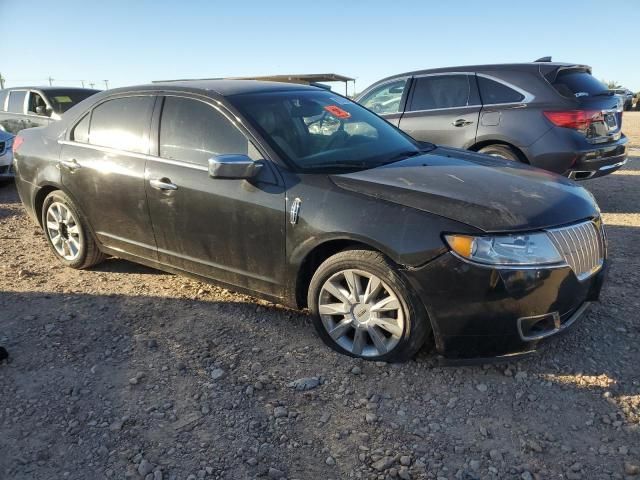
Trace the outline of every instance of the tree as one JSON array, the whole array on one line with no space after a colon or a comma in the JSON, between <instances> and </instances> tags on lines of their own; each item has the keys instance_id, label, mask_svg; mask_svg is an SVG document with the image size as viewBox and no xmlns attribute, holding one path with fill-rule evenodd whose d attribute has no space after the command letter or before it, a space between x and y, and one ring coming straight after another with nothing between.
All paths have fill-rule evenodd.
<instances>
[{"instance_id":1,"label":"tree","mask_svg":"<svg viewBox=\"0 0 640 480\"><path fill-rule=\"evenodd\" d=\"M606 85L608 89L612 90L613 89L618 89L623 87L616 81L610 80L608 81L603 79L602 82Z\"/></svg>"}]
</instances>

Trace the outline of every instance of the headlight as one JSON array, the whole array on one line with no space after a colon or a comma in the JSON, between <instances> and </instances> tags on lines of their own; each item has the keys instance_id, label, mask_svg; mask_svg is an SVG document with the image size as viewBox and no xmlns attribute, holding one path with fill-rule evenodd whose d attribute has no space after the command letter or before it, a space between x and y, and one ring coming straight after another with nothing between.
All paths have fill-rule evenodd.
<instances>
[{"instance_id":1,"label":"headlight","mask_svg":"<svg viewBox=\"0 0 640 480\"><path fill-rule=\"evenodd\" d=\"M445 235L445 239L454 252L464 258L479 263L491 265L542 265L564 263L563 258L545 233L533 233L511 235L489 236Z\"/></svg>"}]
</instances>

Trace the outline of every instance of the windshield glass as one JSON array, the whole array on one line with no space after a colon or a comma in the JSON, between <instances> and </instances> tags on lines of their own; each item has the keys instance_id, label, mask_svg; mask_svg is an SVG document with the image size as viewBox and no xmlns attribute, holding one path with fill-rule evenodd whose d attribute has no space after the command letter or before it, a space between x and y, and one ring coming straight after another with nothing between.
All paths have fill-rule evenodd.
<instances>
[{"instance_id":1,"label":"windshield glass","mask_svg":"<svg viewBox=\"0 0 640 480\"><path fill-rule=\"evenodd\" d=\"M54 111L60 114L65 112L78 103L92 95L99 92L101 90L79 89L61 89L57 90L48 90L45 92L49 100Z\"/></svg>"},{"instance_id":2,"label":"windshield glass","mask_svg":"<svg viewBox=\"0 0 640 480\"><path fill-rule=\"evenodd\" d=\"M372 168L420 153L420 146L410 138L374 114L354 102L330 92L307 90L236 95L228 98L260 132L273 149L294 166L303 171Z\"/></svg>"}]
</instances>

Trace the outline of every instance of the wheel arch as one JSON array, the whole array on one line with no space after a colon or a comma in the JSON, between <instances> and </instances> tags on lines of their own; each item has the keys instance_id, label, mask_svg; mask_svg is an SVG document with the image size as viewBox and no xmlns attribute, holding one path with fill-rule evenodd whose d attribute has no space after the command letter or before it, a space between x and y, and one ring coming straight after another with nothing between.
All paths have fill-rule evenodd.
<instances>
[{"instance_id":1,"label":"wheel arch","mask_svg":"<svg viewBox=\"0 0 640 480\"><path fill-rule=\"evenodd\" d=\"M514 150L519 157L520 161L524 163L529 164L530 163L527 157L521 149L513 144L509 142L504 140L491 139L488 139L477 142L469 147L468 146L468 150L477 152L481 149L488 146L493 145L501 145L506 146Z\"/></svg>"},{"instance_id":2,"label":"wheel arch","mask_svg":"<svg viewBox=\"0 0 640 480\"><path fill-rule=\"evenodd\" d=\"M339 252L349 249L360 249L376 251L393 260L385 251L369 242L360 239L348 238L330 238L316 245L303 255L298 265L295 278L294 298L293 299L297 308L307 308L307 293L313 275L317 269L325 260Z\"/></svg>"}]
</instances>

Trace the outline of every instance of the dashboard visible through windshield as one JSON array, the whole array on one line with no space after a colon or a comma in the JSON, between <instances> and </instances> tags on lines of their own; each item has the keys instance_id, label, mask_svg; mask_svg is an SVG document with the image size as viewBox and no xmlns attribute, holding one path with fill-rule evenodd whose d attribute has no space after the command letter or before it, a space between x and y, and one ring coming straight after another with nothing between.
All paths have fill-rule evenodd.
<instances>
[{"instance_id":1,"label":"dashboard visible through windshield","mask_svg":"<svg viewBox=\"0 0 640 480\"><path fill-rule=\"evenodd\" d=\"M421 152L417 143L376 115L348 99L327 91L287 91L239 95L228 98L263 135L273 149L296 168L305 171L357 169L369 169Z\"/></svg>"}]
</instances>

